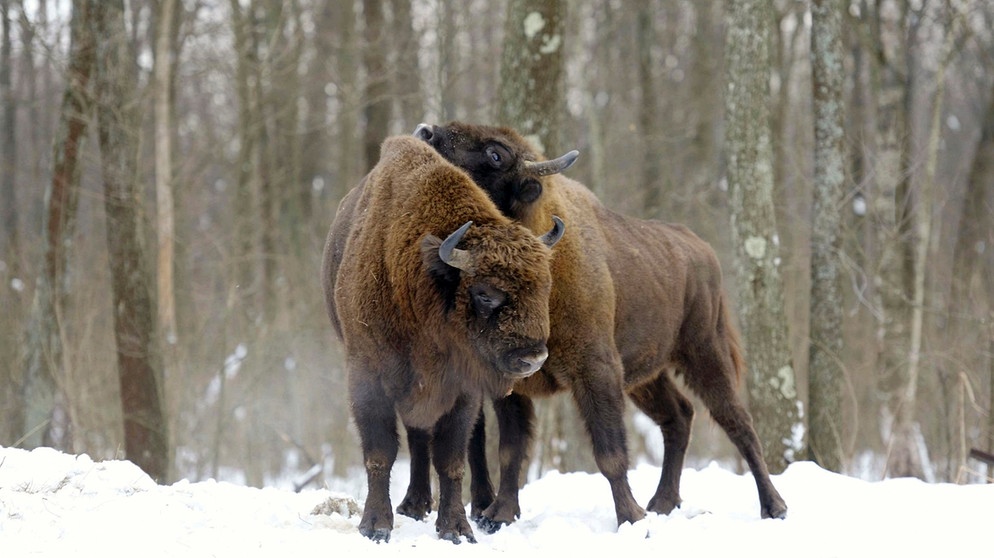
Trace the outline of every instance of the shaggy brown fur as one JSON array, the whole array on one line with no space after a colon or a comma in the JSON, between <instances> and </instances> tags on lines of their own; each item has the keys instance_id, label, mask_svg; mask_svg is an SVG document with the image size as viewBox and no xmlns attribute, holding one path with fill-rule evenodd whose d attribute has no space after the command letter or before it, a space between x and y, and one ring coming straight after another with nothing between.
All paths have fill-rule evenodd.
<instances>
[{"instance_id":1,"label":"shaggy brown fur","mask_svg":"<svg viewBox=\"0 0 994 558\"><path fill-rule=\"evenodd\" d=\"M361 439L369 487L360 532L375 540L388 540L393 523L388 491L390 471L397 453L396 415L409 428L428 433L441 490L437 528L443 539L473 538L460 497L466 447L482 398L506 395L515 379L532 374L545 358L549 327L552 245L559 238L539 237L502 215L470 178L424 143L411 137L394 137L383 143L380 163L342 201L326 243L322 278L329 315L345 349L351 408ZM463 258L459 269L442 260L441 239L471 221L457 248Z\"/></svg>"},{"instance_id":2,"label":"shaggy brown fur","mask_svg":"<svg viewBox=\"0 0 994 558\"><path fill-rule=\"evenodd\" d=\"M569 389L591 434L596 462L611 485L619 523L641 519L645 511L634 501L626 478L628 463L623 421L623 393L659 425L664 436L665 450L661 479L647 509L666 514L680 504L679 481L694 411L690 401L678 391L669 373L678 373L700 398L746 460L757 482L762 517L785 517L787 506L772 484L749 415L735 391L744 367L738 339L722 289L720 264L710 246L685 227L623 216L605 208L585 186L562 176L528 177L518 162L540 159L539 154L520 136L508 129L454 123L419 129L417 135L435 147L447 159L466 168L507 214L535 230L553 214L562 216L571 226L556 250L553 265L554 282L550 304L551 334L548 345L550 356L539 373L517 382L510 397L494 402L501 431L501 480L496 499L480 513L479 525L493 531L519 515L517 481L527 443L532 435L530 398ZM499 169L481 155L495 144L511 155L511 163ZM514 185L539 179L542 195L532 201L513 199L522 189ZM473 489L474 504L487 504L486 479ZM484 459L477 444L471 441L471 462Z\"/></svg>"}]
</instances>

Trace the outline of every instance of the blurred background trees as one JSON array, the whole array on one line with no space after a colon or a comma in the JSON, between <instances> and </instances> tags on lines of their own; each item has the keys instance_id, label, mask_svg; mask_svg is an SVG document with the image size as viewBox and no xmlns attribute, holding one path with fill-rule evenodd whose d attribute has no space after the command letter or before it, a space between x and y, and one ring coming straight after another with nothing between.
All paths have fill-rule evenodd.
<instances>
[{"instance_id":1,"label":"blurred background trees","mask_svg":"<svg viewBox=\"0 0 994 558\"><path fill-rule=\"evenodd\" d=\"M171 478L223 477L256 485L294 480L316 464L329 483L360 463L349 419L343 366L324 309L318 274L321 248L339 199L375 163L378 143L388 134L411 133L416 123L458 119L486 123L506 118L556 152L577 148L582 156L570 172L618 211L687 224L718 249L739 322L746 319L735 252L749 249L730 227L735 186L728 160L730 65L725 49L732 8L719 0L542 2L555 16L517 2L421 0L125 0L113 32L90 37L77 27L87 0L0 0L0 309L0 444L30 447L43 443L99 457L118 457L127 444L118 351L133 339L114 327L123 303L112 287L119 262L149 295L149 377L158 377ZM962 0L856 0L808 2L773 1L763 112L769 113L770 192L779 256L768 261L781 276L785 342L796 381L796 406L813 439L827 412L838 458L824 465L867 478L909 474L932 480L978 480L983 467L967 458L970 447L992 450L994 383L994 6ZM843 173L834 198L816 195L827 172L818 160L819 69L811 37L815 6L841 15L841 88ZM538 401L540 437L530 475L552 467L593 470L588 441L559 414L541 415L562 401ZM839 344L826 343L815 280L829 260L837 266ZM721 432L700 412L688 464L737 459ZM633 411L629 418L633 459L660 463L659 430ZM508 103L532 86L559 91L542 121L528 121ZM520 59L530 48L557 55L558 78L516 82L535 71ZM100 140L100 114L114 124L120 189L108 189L107 150ZM111 48L121 56L105 77L87 58ZM814 377L817 359L836 366L824 388ZM838 239L826 244L818 223L837 218ZM118 232L110 203L122 206L132 232ZM833 389L840 394L816 415L807 411ZM114 252L120 234L135 242L133 252ZM107 78L113 100L100 105L100 80ZM757 360L751 387L771 372ZM773 418L754 400L757 422ZM40 437L59 424L65 437Z\"/></svg>"}]
</instances>

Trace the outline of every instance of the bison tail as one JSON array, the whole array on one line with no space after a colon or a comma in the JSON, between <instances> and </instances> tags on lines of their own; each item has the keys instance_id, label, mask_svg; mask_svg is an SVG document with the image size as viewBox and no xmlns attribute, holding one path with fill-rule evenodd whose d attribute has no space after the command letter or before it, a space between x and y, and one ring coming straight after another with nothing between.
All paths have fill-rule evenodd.
<instances>
[{"instance_id":1,"label":"bison tail","mask_svg":"<svg viewBox=\"0 0 994 558\"><path fill-rule=\"evenodd\" d=\"M741 381L746 371L746 363L743 354L740 335L738 329L733 320L726 300L722 299L722 313L720 318L728 345L737 384Z\"/></svg>"}]
</instances>

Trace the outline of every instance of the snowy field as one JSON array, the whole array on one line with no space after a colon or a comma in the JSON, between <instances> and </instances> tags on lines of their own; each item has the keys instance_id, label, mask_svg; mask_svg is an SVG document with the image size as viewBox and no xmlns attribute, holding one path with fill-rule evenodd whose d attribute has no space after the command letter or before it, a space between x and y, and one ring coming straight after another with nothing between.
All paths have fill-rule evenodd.
<instances>
[{"instance_id":1,"label":"snowy field","mask_svg":"<svg viewBox=\"0 0 994 558\"><path fill-rule=\"evenodd\" d=\"M358 534L359 516L327 511L331 497L362 499L363 495L317 490L256 489L215 481L158 486L133 464L123 461L99 462L46 449L31 451L0 448L0 557L56 556L229 557L280 556L376 557L380 556L475 557L484 556L683 556L764 557L994 556L994 485L929 484L908 479L867 482L827 472L810 463L798 463L772 479L790 507L786 520L760 520L753 478L732 473L713 464L701 470L685 469L682 484L683 507L669 516L651 515L637 524L617 528L607 482L599 474L550 474L526 486L521 493L522 517L491 536L477 530L477 544L454 544L436 539L433 514L423 523L398 515L390 543L375 544ZM629 473L636 498L644 505L654 491L660 469L643 464ZM394 468L393 502L396 506L406 487L406 462Z\"/></svg>"}]
</instances>

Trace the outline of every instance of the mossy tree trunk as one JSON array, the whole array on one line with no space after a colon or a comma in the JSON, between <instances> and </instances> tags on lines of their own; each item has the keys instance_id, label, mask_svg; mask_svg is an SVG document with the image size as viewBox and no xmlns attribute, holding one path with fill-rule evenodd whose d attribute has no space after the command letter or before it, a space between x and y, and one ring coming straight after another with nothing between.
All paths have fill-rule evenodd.
<instances>
[{"instance_id":1,"label":"mossy tree trunk","mask_svg":"<svg viewBox=\"0 0 994 558\"><path fill-rule=\"evenodd\" d=\"M725 52L726 68L725 108L726 112L726 156L738 290L739 315L743 330L748 364L748 389L751 411L770 471L776 473L784 470L789 463L804 456L803 426L788 338L783 285L780 268L779 241L772 195L774 170L770 108L768 104L771 61L769 49L773 7L770 1L736 0L728 3Z\"/></svg>"}]
</instances>

